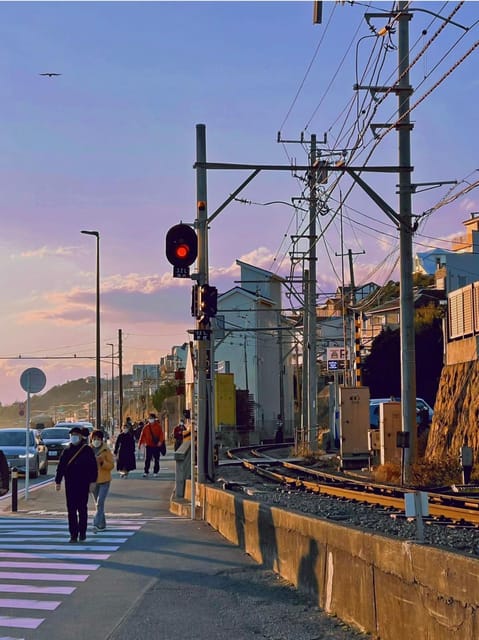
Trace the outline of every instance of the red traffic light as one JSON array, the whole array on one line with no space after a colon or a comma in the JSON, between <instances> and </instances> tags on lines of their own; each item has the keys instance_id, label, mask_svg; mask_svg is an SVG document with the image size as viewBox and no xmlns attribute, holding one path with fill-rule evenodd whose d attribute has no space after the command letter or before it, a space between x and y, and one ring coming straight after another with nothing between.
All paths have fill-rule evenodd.
<instances>
[{"instance_id":1,"label":"red traffic light","mask_svg":"<svg viewBox=\"0 0 479 640\"><path fill-rule=\"evenodd\" d=\"M181 223L170 228L166 235L166 256L169 262L176 267L188 267L195 261L197 256L198 242L196 233L193 228L188 225Z\"/></svg>"},{"instance_id":2,"label":"red traffic light","mask_svg":"<svg viewBox=\"0 0 479 640\"><path fill-rule=\"evenodd\" d=\"M190 251L190 247L189 246L185 244L180 244L182 245L177 246L175 250L175 254L179 259L184 260L188 255Z\"/></svg>"}]
</instances>

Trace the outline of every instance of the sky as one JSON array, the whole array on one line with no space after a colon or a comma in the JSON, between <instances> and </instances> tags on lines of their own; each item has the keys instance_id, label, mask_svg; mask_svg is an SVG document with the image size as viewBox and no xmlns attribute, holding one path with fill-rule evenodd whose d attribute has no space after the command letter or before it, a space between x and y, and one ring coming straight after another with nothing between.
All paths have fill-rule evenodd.
<instances>
[{"instance_id":1,"label":"sky","mask_svg":"<svg viewBox=\"0 0 479 640\"><path fill-rule=\"evenodd\" d=\"M1 209L0 276L3 306L0 316L0 403L25 400L20 374L32 366L45 371L46 388L95 373L96 240L80 230L98 230L100 237L102 375L110 376L112 346L116 357L119 328L123 336L123 373L129 373L133 364L151 364L191 338L190 279L175 279L165 256L166 230L179 222L193 223L196 215L196 124L206 124L207 158L211 162L287 165L307 165L310 136L315 133L322 158L333 163L343 157L350 166L398 166L397 135L394 128L379 140L373 138L370 123L394 123L397 113L396 95L353 89L354 85L391 86L397 77L397 24L379 35L388 21L393 2L323 2L322 24L312 24L313 2L0 2L0 141L0 205ZM414 252L434 247L453 248L452 241L464 232L463 222L479 209L478 191L471 187L478 179L478 119L479 77L477 73L479 2L412 2L410 29L412 157L414 183L458 181L432 188L417 187L412 203L419 227L414 239ZM301 277L301 261L289 259L305 252L308 215L304 171L263 171L212 223L209 232L210 282L222 293L238 284L238 259L284 276ZM330 174L321 191L318 225L317 264L319 303L350 278L346 252L353 251L355 284L398 279L398 230L370 198L345 178ZM213 169L208 172L208 212L214 212L251 172ZM393 208L397 207L397 175L378 172L361 175ZM367 24L364 13L381 13ZM455 24L434 17L431 12L451 19ZM48 71L62 74L52 77L39 75Z\"/></svg>"}]
</instances>

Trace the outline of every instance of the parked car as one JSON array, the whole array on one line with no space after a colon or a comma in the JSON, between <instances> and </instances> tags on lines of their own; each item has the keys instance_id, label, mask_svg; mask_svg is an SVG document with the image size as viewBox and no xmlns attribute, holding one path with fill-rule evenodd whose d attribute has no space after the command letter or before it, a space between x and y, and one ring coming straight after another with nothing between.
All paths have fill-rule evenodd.
<instances>
[{"instance_id":1,"label":"parked car","mask_svg":"<svg viewBox=\"0 0 479 640\"><path fill-rule=\"evenodd\" d=\"M5 429L0 429L0 449L4 454L6 458L10 469L16 467L20 473L25 473L26 469L26 462L27 456L29 463L29 475L33 478L37 477L39 473L42 475L46 475L48 471L48 461L47 448L40 437L36 436L34 430L29 430L29 437L28 450L26 443L26 437L27 430L23 428L9 428Z\"/></svg>"},{"instance_id":2,"label":"parked car","mask_svg":"<svg viewBox=\"0 0 479 640\"><path fill-rule=\"evenodd\" d=\"M41 437L48 450L48 456L49 460L57 460L60 458L61 454L70 441L70 433L71 426L66 427L56 426L54 427L42 429Z\"/></svg>"},{"instance_id":3,"label":"parked car","mask_svg":"<svg viewBox=\"0 0 479 640\"><path fill-rule=\"evenodd\" d=\"M379 429L379 406L381 403L394 402L400 402L400 398L391 396L387 398L376 398L370 400L370 428L375 429ZM432 421L434 411L426 401L421 398L416 398L416 414L418 423L420 422L420 418L422 410L428 410L429 422Z\"/></svg>"},{"instance_id":4,"label":"parked car","mask_svg":"<svg viewBox=\"0 0 479 640\"><path fill-rule=\"evenodd\" d=\"M60 428L68 428L69 430L74 427L87 428L91 432L95 429L92 423L85 421L75 421L71 422L65 421L61 421L63 422L58 422L54 425L53 429Z\"/></svg>"}]
</instances>

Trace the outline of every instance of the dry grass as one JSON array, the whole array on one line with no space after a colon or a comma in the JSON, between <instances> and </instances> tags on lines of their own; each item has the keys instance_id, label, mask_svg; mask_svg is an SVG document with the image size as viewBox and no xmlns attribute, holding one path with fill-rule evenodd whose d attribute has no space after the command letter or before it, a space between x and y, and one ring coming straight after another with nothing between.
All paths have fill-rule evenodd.
<instances>
[{"instance_id":1,"label":"dry grass","mask_svg":"<svg viewBox=\"0 0 479 640\"><path fill-rule=\"evenodd\" d=\"M423 459L416 463L412 468L412 480L411 485L418 488L429 488L462 483L462 469L456 457L449 457L442 461L426 461ZM374 470L373 476L376 481L394 484L401 484L401 470L399 464L387 463ZM475 474L479 475L479 469Z\"/></svg>"}]
</instances>

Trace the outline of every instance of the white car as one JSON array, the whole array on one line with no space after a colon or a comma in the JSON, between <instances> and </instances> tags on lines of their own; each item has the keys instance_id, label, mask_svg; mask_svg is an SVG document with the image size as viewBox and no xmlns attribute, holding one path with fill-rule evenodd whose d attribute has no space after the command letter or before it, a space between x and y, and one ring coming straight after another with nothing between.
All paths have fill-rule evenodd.
<instances>
[{"instance_id":1,"label":"white car","mask_svg":"<svg viewBox=\"0 0 479 640\"><path fill-rule=\"evenodd\" d=\"M370 400L370 429L379 429L379 406L381 403L394 402L400 402L400 398L391 396L387 398L375 398ZM423 398L416 398L416 413L419 423L420 413L423 410L427 410L429 415L429 422L431 422L433 417L434 411Z\"/></svg>"}]
</instances>

